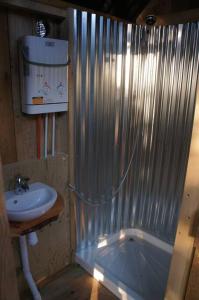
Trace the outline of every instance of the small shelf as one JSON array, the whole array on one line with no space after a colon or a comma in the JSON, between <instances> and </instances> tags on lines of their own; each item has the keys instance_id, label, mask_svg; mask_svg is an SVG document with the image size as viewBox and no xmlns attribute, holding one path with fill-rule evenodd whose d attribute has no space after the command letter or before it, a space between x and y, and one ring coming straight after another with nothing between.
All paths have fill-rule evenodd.
<instances>
[{"instance_id":1,"label":"small shelf","mask_svg":"<svg viewBox=\"0 0 199 300\"><path fill-rule=\"evenodd\" d=\"M42 228L43 227L54 221L56 221L64 209L64 203L62 198L59 194L58 197L54 205L50 210L40 217L36 219L30 221L18 222L14 222L10 221L10 233L12 237L16 237L22 235L27 234Z\"/></svg>"}]
</instances>

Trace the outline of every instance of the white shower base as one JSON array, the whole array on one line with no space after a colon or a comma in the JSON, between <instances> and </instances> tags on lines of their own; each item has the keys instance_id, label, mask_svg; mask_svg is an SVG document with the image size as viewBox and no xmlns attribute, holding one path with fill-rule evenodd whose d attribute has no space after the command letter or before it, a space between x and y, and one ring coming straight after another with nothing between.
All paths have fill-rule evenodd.
<instances>
[{"instance_id":1,"label":"white shower base","mask_svg":"<svg viewBox=\"0 0 199 300\"><path fill-rule=\"evenodd\" d=\"M149 234L137 229L127 229L102 240L96 247L91 247L81 250L76 253L76 261L106 287L114 293L119 299L126 300L163 300L166 287L172 251L172 246L160 240Z\"/></svg>"}]
</instances>

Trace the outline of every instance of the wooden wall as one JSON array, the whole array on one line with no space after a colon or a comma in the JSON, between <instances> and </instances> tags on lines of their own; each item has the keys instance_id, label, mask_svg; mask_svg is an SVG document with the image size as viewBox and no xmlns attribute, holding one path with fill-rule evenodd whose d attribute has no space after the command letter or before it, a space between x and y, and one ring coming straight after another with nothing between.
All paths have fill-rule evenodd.
<instances>
[{"instance_id":1,"label":"wooden wall","mask_svg":"<svg viewBox=\"0 0 199 300\"><path fill-rule=\"evenodd\" d=\"M0 130L0 150L2 158L3 163L6 163L16 161L17 157L16 148L16 139L15 132L14 117L12 101L11 82L10 58L9 54L8 25L8 14L3 11L0 11L0 39L1 43L0 52L0 125L1 123Z\"/></svg>"},{"instance_id":2,"label":"wooden wall","mask_svg":"<svg viewBox=\"0 0 199 300\"><path fill-rule=\"evenodd\" d=\"M56 156L45 159L37 160L36 133L36 120L37 116L26 115L21 112L21 102L19 74L18 53L18 41L22 36L34 34L34 28L35 20L41 16L26 12L16 11L0 7L0 39L1 43L0 52L0 153L2 157L3 165L3 171L5 186L5 190L9 189L13 178L19 173L31 178L31 182L41 181L54 187L63 196L65 207L64 212L58 221L52 223L38 232L39 242L35 247L29 247L31 269L33 273L34 278L39 281L54 274L62 269L71 262L70 206L69 197L67 189L68 177L68 123L68 113L56 113ZM67 35L66 20L62 22L56 19L47 17L50 27L50 37L57 38L67 39ZM15 237L13 243L19 289L22 296L27 289L27 285L24 279L22 271L18 246L18 241ZM51 118L49 118L49 141L48 150L51 151Z\"/></svg>"},{"instance_id":3,"label":"wooden wall","mask_svg":"<svg viewBox=\"0 0 199 300\"><path fill-rule=\"evenodd\" d=\"M35 279L39 281L54 274L62 269L71 262L70 237L70 223L69 202L69 198L67 189L68 175L68 155L57 155L56 158L49 158L46 160L26 160L10 164L4 165L3 170L5 184L5 188L9 190L10 178L12 178L18 173L24 174L31 178L31 182L35 182L38 181L49 184L50 186L54 187L64 200L65 207L64 212L58 220L45 227L37 232L38 233L39 243L33 247L29 247L30 260L31 270ZM13 243L16 261L16 266L21 296L24 293L27 287L23 277L18 246L18 238L13 239Z\"/></svg>"},{"instance_id":4,"label":"wooden wall","mask_svg":"<svg viewBox=\"0 0 199 300\"><path fill-rule=\"evenodd\" d=\"M2 157L5 188L9 189L10 181L18 172L30 177L32 182L37 181L41 181L51 185L62 195L65 205L64 213L59 220L47 226L38 232L39 238L39 244L34 247L29 247L31 268L34 276L38 282L62 269L71 262L71 258L75 248L75 234L74 211L66 187L69 180L69 163L70 165L70 181L73 177L73 142L71 132L68 132L68 113L61 113L57 114L56 128L56 148L57 154L54 158L50 157L46 160L37 160L36 155L36 116L27 116L21 112L21 103L18 58L18 52L17 47L18 39L27 34L34 34L34 21L41 16L35 14L7 9L0 8L0 39L1 43L0 52L0 152ZM165 8L161 10L157 7L163 7L159 0L153 0L154 5L150 6L142 13L138 19L138 23L142 23L146 14L151 13L159 13L159 24L165 24L176 23L197 19L199 15L199 11L195 10L192 14L184 13L175 15L167 14L170 10L170 2L164 1ZM182 293L180 290L184 289L187 280L180 277L184 277L180 267L186 262L187 268L187 272L190 265L190 255L187 260L183 255L179 261L176 253L171 271L167 292L168 300L181 299ZM48 17L51 29L50 37L67 39L67 20L63 21ZM24 280L22 272L18 247L18 241L14 238L13 243L14 249L18 282L20 289L22 295L27 286ZM187 236L182 235L179 245L183 245L182 250L184 249L184 241L189 238L186 231ZM69 107L71 120L70 127L72 123L72 98L69 98ZM68 154L68 142L70 139L70 160ZM192 252L192 240L190 246L190 253ZM50 149L50 132L49 134L49 151ZM69 88L71 87L69 75ZM197 209L193 207L194 212ZM176 272L179 273L176 277ZM71 71L69 67L69 74Z\"/></svg>"},{"instance_id":5,"label":"wooden wall","mask_svg":"<svg viewBox=\"0 0 199 300\"><path fill-rule=\"evenodd\" d=\"M21 112L21 100L18 55L18 40L25 35L29 35L34 34L34 27L35 21L39 16L24 14L9 10L7 11L0 8L0 35L1 41L4 47L0 47L0 117L1 122L0 131L0 151L3 164L28 159L36 159L36 116L26 115ZM57 152L67 153L67 113L57 113L56 126L56 148ZM60 23L57 22L48 18L50 26L50 37L59 38L61 34L60 31ZM50 144L50 132L49 134L49 146Z\"/></svg>"},{"instance_id":6,"label":"wooden wall","mask_svg":"<svg viewBox=\"0 0 199 300\"><path fill-rule=\"evenodd\" d=\"M1 158L0 160L0 238L0 247L1 251L0 260L0 299L5 300L19 300L19 299L16 276L15 269L15 265L11 243L11 241L9 235L9 225L5 207L3 191L2 169Z\"/></svg>"}]
</instances>

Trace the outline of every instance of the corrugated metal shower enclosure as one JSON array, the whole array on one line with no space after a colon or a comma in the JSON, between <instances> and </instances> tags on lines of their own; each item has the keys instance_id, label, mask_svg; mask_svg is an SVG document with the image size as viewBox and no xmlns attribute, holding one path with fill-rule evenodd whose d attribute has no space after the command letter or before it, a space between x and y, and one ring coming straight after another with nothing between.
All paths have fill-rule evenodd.
<instances>
[{"instance_id":1,"label":"corrugated metal shower enclosure","mask_svg":"<svg viewBox=\"0 0 199 300\"><path fill-rule=\"evenodd\" d=\"M78 247L84 247L94 243L106 235L117 232L121 229L135 227L150 233L170 243L174 241L180 204L182 195L191 135L197 84L199 52L199 23L156 27L150 27L127 24L85 12L73 10L73 29L74 33L73 50L73 64L75 79L74 113L75 143L75 185L74 189L77 195L76 206L77 228L77 237Z\"/></svg>"}]
</instances>

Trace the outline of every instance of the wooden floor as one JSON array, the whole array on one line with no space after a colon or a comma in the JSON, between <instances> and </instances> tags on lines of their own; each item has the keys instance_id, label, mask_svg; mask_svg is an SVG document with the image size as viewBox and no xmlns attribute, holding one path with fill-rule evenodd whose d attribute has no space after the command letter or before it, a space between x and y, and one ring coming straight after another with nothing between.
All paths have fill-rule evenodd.
<instances>
[{"instance_id":1,"label":"wooden floor","mask_svg":"<svg viewBox=\"0 0 199 300\"><path fill-rule=\"evenodd\" d=\"M68 268L60 274L56 276L53 280L43 285L40 289L42 297L42 300L118 300L118 298L100 284L92 277L78 265Z\"/></svg>"}]
</instances>

